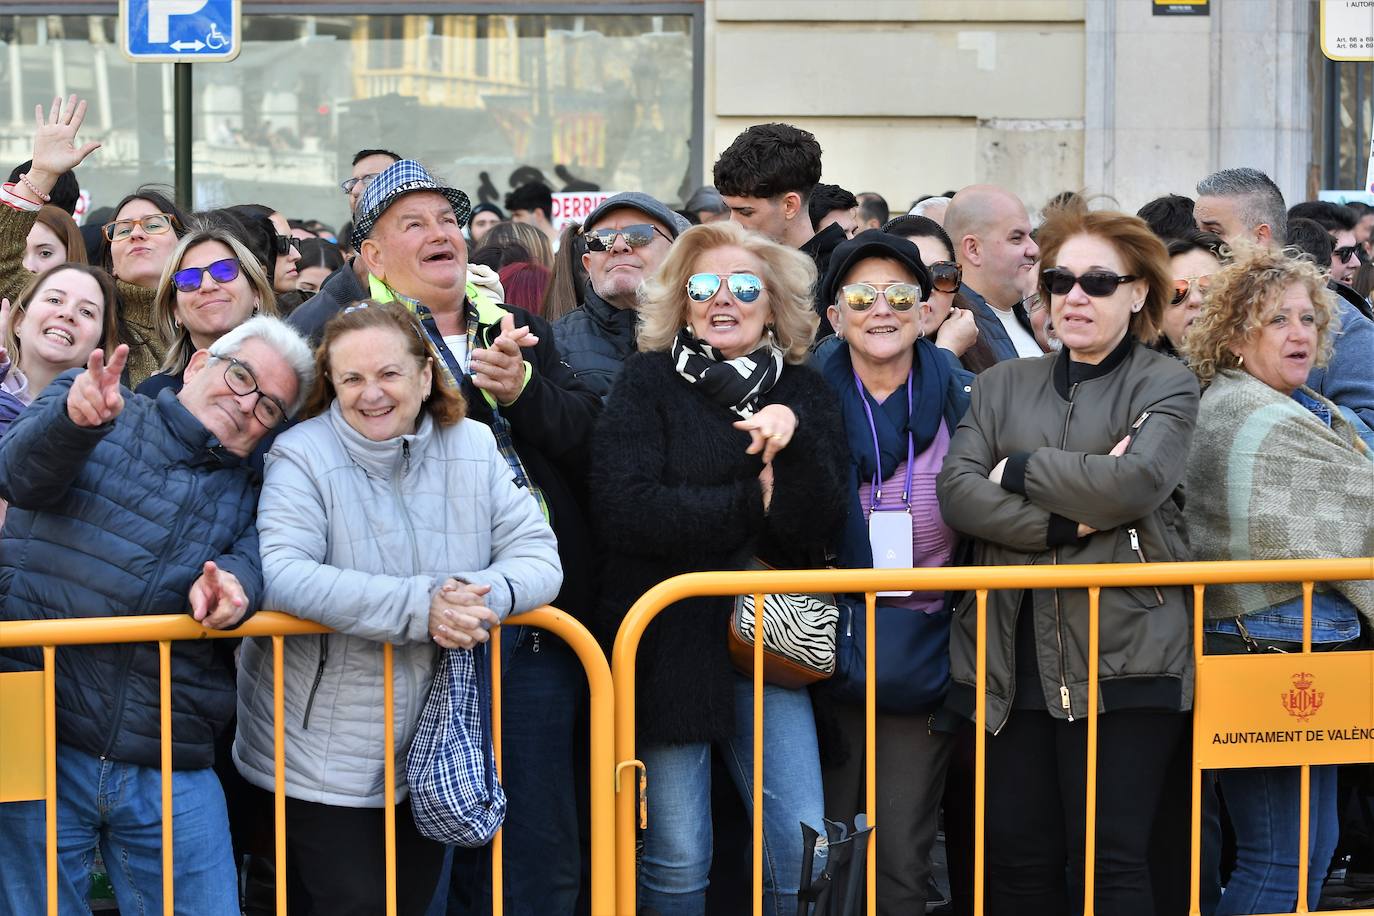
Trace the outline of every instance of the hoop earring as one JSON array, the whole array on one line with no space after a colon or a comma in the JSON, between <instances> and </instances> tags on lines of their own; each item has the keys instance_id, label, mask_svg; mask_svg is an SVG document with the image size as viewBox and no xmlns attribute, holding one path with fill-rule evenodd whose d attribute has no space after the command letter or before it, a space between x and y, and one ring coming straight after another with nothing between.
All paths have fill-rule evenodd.
<instances>
[{"instance_id":1,"label":"hoop earring","mask_svg":"<svg viewBox=\"0 0 1374 916\"><path fill-rule=\"evenodd\" d=\"M1237 368L1243 367L1244 363L1244 359L1243 355L1237 355Z\"/></svg>"}]
</instances>

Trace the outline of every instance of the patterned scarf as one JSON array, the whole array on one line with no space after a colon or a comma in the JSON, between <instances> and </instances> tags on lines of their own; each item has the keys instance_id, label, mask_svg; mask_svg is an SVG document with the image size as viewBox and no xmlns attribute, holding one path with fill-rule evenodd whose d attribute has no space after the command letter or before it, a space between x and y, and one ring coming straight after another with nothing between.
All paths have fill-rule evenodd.
<instances>
[{"instance_id":1,"label":"patterned scarf","mask_svg":"<svg viewBox=\"0 0 1374 916\"><path fill-rule=\"evenodd\" d=\"M671 346L670 354L679 375L711 399L745 419L750 418L758 408L759 399L773 387L782 371L785 352L774 344L770 335L767 342L751 353L729 360L718 350L694 336L689 328L682 328Z\"/></svg>"}]
</instances>

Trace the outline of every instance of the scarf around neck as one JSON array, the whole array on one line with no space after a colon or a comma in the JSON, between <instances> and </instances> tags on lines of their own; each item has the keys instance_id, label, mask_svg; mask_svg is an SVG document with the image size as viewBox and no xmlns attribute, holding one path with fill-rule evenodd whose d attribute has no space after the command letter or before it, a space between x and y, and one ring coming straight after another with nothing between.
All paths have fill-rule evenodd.
<instances>
[{"instance_id":1,"label":"scarf around neck","mask_svg":"<svg viewBox=\"0 0 1374 916\"><path fill-rule=\"evenodd\" d=\"M712 400L745 419L750 418L758 408L758 402L775 384L781 374L785 352L774 344L771 337L761 346L749 354L728 360L720 351L694 336L689 328L683 328L671 344L670 355L678 374Z\"/></svg>"}]
</instances>

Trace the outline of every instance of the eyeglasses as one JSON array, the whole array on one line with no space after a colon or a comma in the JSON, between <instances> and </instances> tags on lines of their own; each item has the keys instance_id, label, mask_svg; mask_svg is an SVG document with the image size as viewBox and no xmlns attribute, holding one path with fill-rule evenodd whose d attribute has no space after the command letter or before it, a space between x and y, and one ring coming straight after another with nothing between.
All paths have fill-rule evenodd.
<instances>
[{"instance_id":1,"label":"eyeglasses","mask_svg":"<svg viewBox=\"0 0 1374 916\"><path fill-rule=\"evenodd\" d=\"M1018 302L1028 315L1033 314L1046 307L1047 303L1042 298L1039 293L1033 293Z\"/></svg>"},{"instance_id":2,"label":"eyeglasses","mask_svg":"<svg viewBox=\"0 0 1374 916\"><path fill-rule=\"evenodd\" d=\"M615 238L620 235L631 249L647 246L653 241L655 232L661 235L671 243L673 239L652 224L634 224L618 228L605 228L593 230L584 233L584 240L589 251L598 252L608 251L613 247Z\"/></svg>"},{"instance_id":3,"label":"eyeglasses","mask_svg":"<svg viewBox=\"0 0 1374 916\"><path fill-rule=\"evenodd\" d=\"M287 236L278 234L274 236L274 253L278 256L282 256L286 255L291 247L295 247L299 253L301 246L301 240L292 236Z\"/></svg>"},{"instance_id":4,"label":"eyeglasses","mask_svg":"<svg viewBox=\"0 0 1374 916\"><path fill-rule=\"evenodd\" d=\"M176 288L182 292L193 292L201 288L203 280L203 274L207 273L218 283L223 284L231 282L240 276L240 264L236 258L225 258L202 267L190 267L181 269L173 273L171 279Z\"/></svg>"},{"instance_id":5,"label":"eyeglasses","mask_svg":"<svg viewBox=\"0 0 1374 916\"><path fill-rule=\"evenodd\" d=\"M364 189L381 173L371 173L360 176L352 177L339 183L339 187L346 193L351 193L355 187L361 184Z\"/></svg>"},{"instance_id":6,"label":"eyeglasses","mask_svg":"<svg viewBox=\"0 0 1374 916\"><path fill-rule=\"evenodd\" d=\"M172 229L177 224L174 216L164 213L155 213L138 218L113 221L102 226L102 231L107 240L112 242L126 239L131 236L136 226L141 228L146 235L156 235L164 233Z\"/></svg>"},{"instance_id":7,"label":"eyeglasses","mask_svg":"<svg viewBox=\"0 0 1374 916\"><path fill-rule=\"evenodd\" d=\"M1078 276L1062 268L1049 268L1041 272L1041 281L1052 295L1067 295L1076 284L1082 288L1083 292L1092 297L1106 297L1115 293L1120 284L1134 281L1139 278L1132 275L1119 275L1104 271L1090 271Z\"/></svg>"},{"instance_id":8,"label":"eyeglasses","mask_svg":"<svg viewBox=\"0 0 1374 916\"><path fill-rule=\"evenodd\" d=\"M254 374L248 365L231 356L217 354L211 351L210 357L226 361L224 379L231 392L238 396L243 396L258 393L253 409L254 416L266 428L271 429L283 421L287 412L284 404L261 389Z\"/></svg>"},{"instance_id":9,"label":"eyeglasses","mask_svg":"<svg viewBox=\"0 0 1374 916\"><path fill-rule=\"evenodd\" d=\"M1171 300L1172 305L1180 304L1190 295L1192 284L1196 284L1201 294L1205 294L1210 286L1211 275L1203 275L1195 277L1177 278L1172 282L1174 289Z\"/></svg>"},{"instance_id":10,"label":"eyeglasses","mask_svg":"<svg viewBox=\"0 0 1374 916\"><path fill-rule=\"evenodd\" d=\"M1345 246L1334 248L1333 253L1338 263L1345 263L1354 257L1357 261L1360 259L1361 247L1359 244L1349 246Z\"/></svg>"},{"instance_id":11,"label":"eyeglasses","mask_svg":"<svg viewBox=\"0 0 1374 916\"><path fill-rule=\"evenodd\" d=\"M744 303L751 303L758 299L764 289L762 281L757 276L746 273L736 273L728 275L720 275L708 273L698 273L689 277L686 287L688 298L696 302L708 302L718 293L724 279L731 295L737 300Z\"/></svg>"},{"instance_id":12,"label":"eyeglasses","mask_svg":"<svg viewBox=\"0 0 1374 916\"><path fill-rule=\"evenodd\" d=\"M843 304L856 311L865 311L874 306L880 293L884 296L890 308L896 311L909 311L922 301L920 287L914 284L902 282L880 284L856 283L843 286L840 291Z\"/></svg>"},{"instance_id":13,"label":"eyeglasses","mask_svg":"<svg viewBox=\"0 0 1374 916\"><path fill-rule=\"evenodd\" d=\"M962 271L959 265L951 261L937 261L928 266L934 289L943 292L953 293L959 290L962 279Z\"/></svg>"}]
</instances>

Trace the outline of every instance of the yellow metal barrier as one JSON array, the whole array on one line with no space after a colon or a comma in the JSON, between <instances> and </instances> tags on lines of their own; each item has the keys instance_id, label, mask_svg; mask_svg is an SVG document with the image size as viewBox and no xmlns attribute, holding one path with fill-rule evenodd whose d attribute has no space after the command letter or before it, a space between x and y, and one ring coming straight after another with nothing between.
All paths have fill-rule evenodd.
<instances>
[{"instance_id":1,"label":"yellow metal barrier","mask_svg":"<svg viewBox=\"0 0 1374 916\"><path fill-rule=\"evenodd\" d=\"M271 637L273 650L274 729L276 902L278 914L286 914L283 652L285 636L331 632L327 627L275 612L260 612L235 631L209 630L185 615L0 622L0 648L42 646L44 670L0 675L5 688L0 707L0 727L7 738L0 747L0 802L44 799L46 806L47 913L57 914L55 655L58 646L156 641L159 647L162 745L161 750L164 914L174 912L171 809L171 706L170 649L174 640ZM506 625L531 625L546 629L570 644L587 673L590 693L591 747L591 908L596 916L613 913L614 841L612 799L613 763L612 747L613 697L609 669L598 643L576 620L555 608L545 607L506 619ZM389 727L385 732L385 811L387 915L396 916L394 736ZM392 647L384 644L384 721L393 721ZM493 734L499 750L500 652L492 652ZM500 835L498 831L493 854L493 913L502 913ZM500 628L493 628L491 645L500 646Z\"/></svg>"},{"instance_id":2,"label":"yellow metal barrier","mask_svg":"<svg viewBox=\"0 0 1374 916\"><path fill-rule=\"evenodd\" d=\"M1254 664L1255 658L1201 656L1203 586L1208 585L1297 581L1304 582L1306 630L1304 648L1310 650L1312 582L1374 579L1374 558L1363 559L1087 565L1043 567L970 567L912 570L842 570L707 572L677 576L650 589L631 607L617 635L611 662L616 695L616 912L625 916L636 912L635 831L637 806L643 818L643 785L620 780L621 769L644 767L636 756L635 728L636 654L645 628L664 608L685 598L755 593L755 608L764 608L763 594L831 592L866 594L867 659L875 658L876 592L899 589L976 591L977 619L974 913L984 914L984 853L987 643L986 599L990 590L1030 588L1080 588L1089 590L1089 658L1097 659L1099 645L1098 604L1101 588L1152 586L1193 586L1196 595L1195 650L1197 662L1195 732L1230 717L1248 715L1247 704L1228 706L1207 698L1214 682L1234 672L1237 662ZM1089 664L1084 914L1092 916L1094 887L1098 682L1098 665ZM1340 656L1350 670L1341 675L1362 688L1352 692L1357 716L1363 694L1365 732L1374 732L1374 652L1333 653L1321 661ZM868 823L876 825L875 683L868 677L865 701ZM754 687L754 799L762 799L762 682L761 645L756 645ZM1201 766L1195 745L1192 839L1193 850L1192 913L1198 914ZM1308 765L1302 760L1301 843L1298 914L1308 913L1305 884L1309 818ZM761 804L754 805L753 913L762 914ZM875 831L868 850L867 912L876 914L876 847L882 831ZM1339 759L1374 760L1373 737L1366 746L1351 742ZM1273 766L1272 761L1234 754L1222 766ZM1310 667L1314 657L1306 653L1299 657ZM1374 915L1374 909L1347 912Z\"/></svg>"}]
</instances>

